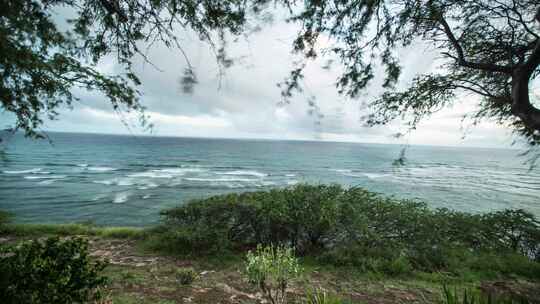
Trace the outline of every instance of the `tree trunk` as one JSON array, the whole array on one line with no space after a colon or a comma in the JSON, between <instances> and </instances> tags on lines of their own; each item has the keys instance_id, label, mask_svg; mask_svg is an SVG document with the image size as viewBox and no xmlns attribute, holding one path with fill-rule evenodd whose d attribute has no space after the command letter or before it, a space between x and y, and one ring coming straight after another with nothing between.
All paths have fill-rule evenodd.
<instances>
[{"instance_id":1,"label":"tree trunk","mask_svg":"<svg viewBox=\"0 0 540 304\"><path fill-rule=\"evenodd\" d=\"M529 93L529 87L530 75L521 68L519 68L514 71L512 79L512 113L520 118L526 127L535 130L540 131L540 110L534 107L531 103Z\"/></svg>"},{"instance_id":2,"label":"tree trunk","mask_svg":"<svg viewBox=\"0 0 540 304\"><path fill-rule=\"evenodd\" d=\"M524 63L514 69L512 75L512 97L513 101L512 106L512 113L520 118L527 128L540 132L540 109L537 108L531 103L529 93L529 82L534 72L540 65L540 39L538 39L531 55Z\"/></svg>"}]
</instances>

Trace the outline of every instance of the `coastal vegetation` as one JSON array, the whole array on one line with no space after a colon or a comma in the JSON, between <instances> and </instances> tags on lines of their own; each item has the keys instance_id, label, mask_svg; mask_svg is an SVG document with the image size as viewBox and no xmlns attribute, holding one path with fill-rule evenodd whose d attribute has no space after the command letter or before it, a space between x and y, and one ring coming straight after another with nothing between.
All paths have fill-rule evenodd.
<instances>
[{"instance_id":1,"label":"coastal vegetation","mask_svg":"<svg viewBox=\"0 0 540 304\"><path fill-rule=\"evenodd\" d=\"M207 199L195 200L173 209L163 211L164 224L154 230L156 248L175 253L193 255L238 252L261 245L282 245L294 248L296 255L311 258L321 263L355 268L365 272L385 273L391 275L402 275L417 271L435 272L440 271L456 274L472 271L488 274L512 274L540 279L540 224L531 213L521 210L505 210L482 214L474 214L444 209L429 209L425 203L412 200L402 200L382 196L360 188L344 188L338 185L298 185L292 188L214 196Z\"/></svg>"},{"instance_id":2,"label":"coastal vegetation","mask_svg":"<svg viewBox=\"0 0 540 304\"><path fill-rule=\"evenodd\" d=\"M1 225L0 236L4 254L0 255L0 265L22 269L18 272L33 277L30 262L37 260L79 261L70 268L84 267L78 274L92 274L94 279L82 282L96 282L102 275L109 278L104 286L86 285L90 289L102 291L103 299L118 303L179 303L190 297L196 303L212 303L216 298L233 303L256 303L272 294L272 299L287 299L287 303L396 303L473 303L537 303L540 298L540 224L534 216L522 210L506 210L480 214L428 208L424 203L382 196L360 188L346 188L336 185L311 185L301 184L290 188L222 195L196 200L163 212L163 222L158 226L145 229L123 227L99 227L89 224L39 225L11 223ZM99 274L100 267L93 263L107 260L111 263ZM55 250L74 241L70 251ZM14 263L9 261L24 254L27 258ZM29 251L13 248L35 248ZM90 242L79 241L79 236ZM63 278L55 275L48 279ZM86 251L89 243L91 254Z\"/></svg>"}]
</instances>

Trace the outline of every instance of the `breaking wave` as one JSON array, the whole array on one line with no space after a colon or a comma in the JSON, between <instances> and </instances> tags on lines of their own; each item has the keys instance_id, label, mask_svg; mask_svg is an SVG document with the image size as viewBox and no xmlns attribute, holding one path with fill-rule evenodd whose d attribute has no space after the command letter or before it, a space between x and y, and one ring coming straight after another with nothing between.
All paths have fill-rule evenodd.
<instances>
[{"instance_id":1,"label":"breaking wave","mask_svg":"<svg viewBox=\"0 0 540 304\"><path fill-rule=\"evenodd\" d=\"M216 174L221 175L229 175L248 176L265 177L269 175L267 174L252 170L236 170L234 171L220 172L216 172Z\"/></svg>"},{"instance_id":2,"label":"breaking wave","mask_svg":"<svg viewBox=\"0 0 540 304\"><path fill-rule=\"evenodd\" d=\"M41 171L43 169L39 168L32 168L34 169L22 170L4 171L3 172L3 173L8 174L22 174L37 173Z\"/></svg>"},{"instance_id":3,"label":"breaking wave","mask_svg":"<svg viewBox=\"0 0 540 304\"><path fill-rule=\"evenodd\" d=\"M93 167L86 167L86 170L96 172L106 172L119 170L117 168L107 167L102 167L97 166Z\"/></svg>"}]
</instances>

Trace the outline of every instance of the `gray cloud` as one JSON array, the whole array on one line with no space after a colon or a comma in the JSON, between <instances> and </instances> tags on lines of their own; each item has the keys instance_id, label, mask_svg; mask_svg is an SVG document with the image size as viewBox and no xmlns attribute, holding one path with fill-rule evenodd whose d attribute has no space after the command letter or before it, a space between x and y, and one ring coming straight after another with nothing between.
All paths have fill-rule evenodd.
<instances>
[{"instance_id":1,"label":"gray cloud","mask_svg":"<svg viewBox=\"0 0 540 304\"><path fill-rule=\"evenodd\" d=\"M293 65L294 58L290 52L292 39L296 31L295 25L279 22L250 37L247 42L242 40L229 46L230 57L243 57L238 64L227 70L220 84L216 62L209 47L188 33L184 35L183 46L196 72L199 82L191 96L181 92L179 79L187 65L180 51L157 45L148 51L148 56L157 69L140 58L135 59L135 69L143 83L141 100L156 125L155 135L226 137L248 137L294 139L311 139L380 142L396 142L390 135L405 129L398 122L385 127L365 128L360 120L363 113L363 104L380 94L381 79L377 78L363 96L357 100L346 100L337 94L334 83L339 71L336 67L328 71L321 68L325 61L324 57L311 63L306 70L306 91L293 99L290 104L279 106L280 94L276 84L284 78ZM454 108L445 110L432 119L425 121L408 139L411 143L428 144L501 146L510 142L511 137L504 129L488 123L478 126L468 135L468 139L462 141L461 115L471 109L470 97L463 97L464 103L458 103ZM143 132L135 127L129 132L102 96L80 90L75 92L81 99L80 104L75 104L74 110L63 111L59 121L48 122L45 127L50 130L61 130L112 133ZM405 87L416 74L437 70L436 53L426 45L419 43L414 46L398 51L404 71L399 87ZM102 71L113 74L122 71L113 58L106 58L99 66ZM321 120L315 115L310 115L306 97L315 96L318 109L324 116ZM0 114L0 123L9 122L10 116ZM128 116L124 119L135 126L136 117Z\"/></svg>"}]
</instances>

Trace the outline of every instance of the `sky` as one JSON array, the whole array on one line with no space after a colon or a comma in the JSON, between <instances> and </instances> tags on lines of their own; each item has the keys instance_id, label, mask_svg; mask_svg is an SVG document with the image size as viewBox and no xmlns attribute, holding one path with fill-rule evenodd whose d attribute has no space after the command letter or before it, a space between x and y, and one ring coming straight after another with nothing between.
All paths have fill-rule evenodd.
<instances>
[{"instance_id":1,"label":"sky","mask_svg":"<svg viewBox=\"0 0 540 304\"><path fill-rule=\"evenodd\" d=\"M372 84L359 99L351 100L338 95L334 84L339 71L323 69L323 59L310 63L306 71L305 92L293 98L289 104L280 104L280 89L275 85L284 79L297 59L290 51L297 29L295 25L278 20L259 32L237 42L229 44L228 55L239 59L220 79L215 60L209 47L189 32L178 33L182 38L181 42L196 73L199 82L192 95L182 92L179 80L187 65L185 59L177 49L169 49L159 44L150 49L148 56L154 66L144 62L141 58L135 58L134 69L144 84L139 88L142 92L141 102L146 108L154 127L151 132L140 128L134 115L126 114L122 117L115 113L105 99L101 96L81 90L74 92L81 100L73 105L73 109L62 109L58 120L45 122L45 131L61 131L124 134L138 134L156 136L249 138L336 141L382 143L402 143L436 145L495 147L510 147L512 136L508 130L487 121L472 127L470 121L462 122L462 116L474 109L478 99L474 96L462 95L453 107L443 110L421 123L416 130L405 138L395 139L392 134L406 131L406 127L398 121L386 126L373 128L363 127L362 116L366 113L365 104L382 93L380 86L382 79L375 78ZM406 49L399 50L399 57L404 70L399 86L405 87L415 75L437 69L437 54L426 45L418 43ZM107 57L100 63L98 69L103 72L113 74L121 71L113 57ZM315 96L317 111L323 115L322 120L309 113L310 108L306 100L310 96ZM0 115L0 125L4 126L13 120L5 113Z\"/></svg>"}]
</instances>

